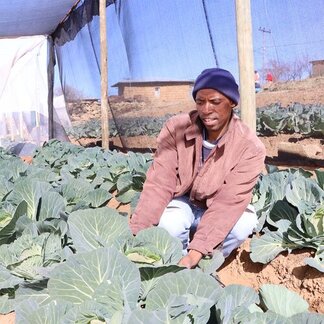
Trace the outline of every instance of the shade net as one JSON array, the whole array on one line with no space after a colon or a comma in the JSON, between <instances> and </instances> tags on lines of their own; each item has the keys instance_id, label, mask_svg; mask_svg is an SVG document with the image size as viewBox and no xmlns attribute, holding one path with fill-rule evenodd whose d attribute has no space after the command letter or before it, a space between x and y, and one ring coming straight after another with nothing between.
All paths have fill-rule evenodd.
<instances>
[{"instance_id":1,"label":"shade net","mask_svg":"<svg viewBox=\"0 0 324 324\"><path fill-rule=\"evenodd\" d=\"M128 148L136 146L136 137L140 134L151 134L153 144L157 134L148 127L155 116L164 117L193 109L194 105L191 95L192 83L196 77L203 69L217 66L232 71L238 83L238 65L236 33L235 1L193 0L138 0L126 1L107 1L107 35L108 57L108 78L109 112L111 137L121 137L121 144ZM323 41L322 37L324 9L320 0L305 2L296 6L295 1L251 1L254 59L254 68L259 71L261 84L265 85L267 72L274 71L276 65L285 66L302 65L297 76L277 69L275 77L279 80L295 79L307 77L311 74L310 61L322 59ZM60 75L60 83L69 102L68 109L75 127L84 124L84 137L96 136L100 140L100 45L99 10L97 1L81 1L78 7L68 20L55 32L54 37ZM80 138L83 132L80 126L75 137ZM138 130L130 133L130 127Z\"/></svg>"}]
</instances>

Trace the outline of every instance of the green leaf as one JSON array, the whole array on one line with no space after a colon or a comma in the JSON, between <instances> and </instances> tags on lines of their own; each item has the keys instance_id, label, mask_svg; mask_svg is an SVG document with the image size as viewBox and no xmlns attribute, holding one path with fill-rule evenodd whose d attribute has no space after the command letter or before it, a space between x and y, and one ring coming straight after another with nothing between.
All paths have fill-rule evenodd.
<instances>
[{"instance_id":1,"label":"green leaf","mask_svg":"<svg viewBox=\"0 0 324 324\"><path fill-rule=\"evenodd\" d=\"M214 302L214 303L220 298L220 294L222 289L218 283L210 276L198 270L193 270L185 269L175 273L168 273L162 276L156 283L153 289L151 289L147 296L147 300L146 305L148 310L164 308L168 304L168 300L174 295L179 296L190 294L194 296L206 298Z\"/></svg>"},{"instance_id":2,"label":"green leaf","mask_svg":"<svg viewBox=\"0 0 324 324\"><path fill-rule=\"evenodd\" d=\"M289 321L290 320L285 317L270 311L265 312L267 313L260 313L258 312L250 314L246 316L242 320L241 318L239 324L250 324L254 323L261 324L293 324L297 323L295 322L290 323Z\"/></svg>"},{"instance_id":3,"label":"green leaf","mask_svg":"<svg viewBox=\"0 0 324 324\"><path fill-rule=\"evenodd\" d=\"M313 313L303 312L304 313L299 313L289 318L289 324L301 323L304 324L323 324L324 320L324 315L322 314Z\"/></svg>"},{"instance_id":4,"label":"green leaf","mask_svg":"<svg viewBox=\"0 0 324 324\"><path fill-rule=\"evenodd\" d=\"M195 323L207 323L210 316L210 309L217 301L221 295L221 288L213 278L197 269L192 270L186 269L176 273L169 273L160 278L153 289L151 289L147 296L146 303L146 309L150 311L154 310L167 309L170 314L174 316L181 314L181 318L188 320L192 316Z\"/></svg>"},{"instance_id":5,"label":"green leaf","mask_svg":"<svg viewBox=\"0 0 324 324\"><path fill-rule=\"evenodd\" d=\"M117 187L116 188L116 183L112 181L108 181L109 180L105 181L105 182L101 184L100 188L101 188L108 191L109 192L113 192Z\"/></svg>"},{"instance_id":6,"label":"green leaf","mask_svg":"<svg viewBox=\"0 0 324 324\"><path fill-rule=\"evenodd\" d=\"M18 158L14 159L11 159L10 162L10 167L8 170L8 163L7 161L3 161L0 165L0 169L5 171L7 175L7 179L11 179L14 181L15 181L25 175L26 175L26 170L27 170L29 166L20 159Z\"/></svg>"},{"instance_id":7,"label":"green leaf","mask_svg":"<svg viewBox=\"0 0 324 324\"><path fill-rule=\"evenodd\" d=\"M88 192L92 190L91 184L85 180L81 179L75 179L71 178L73 179L69 179L67 183L62 184L60 188L60 192L65 199L67 200L68 204L75 204L82 199L88 194Z\"/></svg>"},{"instance_id":8,"label":"green leaf","mask_svg":"<svg viewBox=\"0 0 324 324\"><path fill-rule=\"evenodd\" d=\"M9 181L7 177L3 175L0 175L0 201L3 201L4 199L12 189L13 185L14 184L10 181ZM1 168L1 164L0 166Z\"/></svg>"},{"instance_id":9,"label":"green leaf","mask_svg":"<svg viewBox=\"0 0 324 324\"><path fill-rule=\"evenodd\" d=\"M88 203L91 207L96 208L100 207L106 204L113 196L108 191L101 188L97 188L89 192L84 199L84 201Z\"/></svg>"},{"instance_id":10,"label":"green leaf","mask_svg":"<svg viewBox=\"0 0 324 324\"><path fill-rule=\"evenodd\" d=\"M166 310L149 311L145 309L134 309L127 317L127 322L123 322L123 323L130 324L163 324L170 323L171 321L168 314ZM121 321L115 322L111 321L112 324L117 324L121 323Z\"/></svg>"},{"instance_id":11,"label":"green leaf","mask_svg":"<svg viewBox=\"0 0 324 324\"><path fill-rule=\"evenodd\" d=\"M287 201L297 208L301 214L311 214L315 210L317 205L321 204L324 200L324 190L320 188L318 184L314 180L306 178L298 177L300 178L294 179L291 183L287 188L286 193L286 197Z\"/></svg>"},{"instance_id":12,"label":"green leaf","mask_svg":"<svg viewBox=\"0 0 324 324\"><path fill-rule=\"evenodd\" d=\"M15 292L15 300L17 304L24 301L29 300L34 302L38 305L40 306L48 304L51 300L45 283L43 285L34 283L30 283L28 284L24 283L24 284L19 285L18 289Z\"/></svg>"},{"instance_id":13,"label":"green leaf","mask_svg":"<svg viewBox=\"0 0 324 324\"><path fill-rule=\"evenodd\" d=\"M316 209L316 210L312 216L310 218L309 216L309 221L312 223L315 228L315 233L316 231L317 235L321 235L324 234L324 203L323 205Z\"/></svg>"},{"instance_id":14,"label":"green leaf","mask_svg":"<svg viewBox=\"0 0 324 324\"><path fill-rule=\"evenodd\" d=\"M150 267L143 267L139 268L141 276L141 286L140 297L141 301L146 299L149 292L156 287L157 284L161 277L167 274L168 273L176 273L176 272L184 270L184 268L177 265L168 265L170 266Z\"/></svg>"},{"instance_id":15,"label":"green leaf","mask_svg":"<svg viewBox=\"0 0 324 324\"><path fill-rule=\"evenodd\" d=\"M0 314L7 314L13 311L14 311L15 307L15 300L11 298L6 294L7 295L1 295L0 298Z\"/></svg>"},{"instance_id":16,"label":"green leaf","mask_svg":"<svg viewBox=\"0 0 324 324\"><path fill-rule=\"evenodd\" d=\"M12 243L0 246L0 263L8 269L13 275L30 280L39 280L43 278L39 273L38 269L43 266L43 246L46 239L49 235L49 233L44 233L36 237L34 237L31 235L25 233L17 239Z\"/></svg>"},{"instance_id":17,"label":"green leaf","mask_svg":"<svg viewBox=\"0 0 324 324\"><path fill-rule=\"evenodd\" d=\"M136 239L139 242L150 244L156 248L162 258L163 264L171 264L169 263L177 264L182 257L182 245L181 241L177 238L173 237L164 229L157 227L153 227L142 230L137 234Z\"/></svg>"},{"instance_id":18,"label":"green leaf","mask_svg":"<svg viewBox=\"0 0 324 324\"><path fill-rule=\"evenodd\" d=\"M215 250L212 257L206 256L201 259L198 264L199 268L205 273L210 274L216 273L214 272L224 263L225 259L222 252L221 251L217 249L218 250Z\"/></svg>"},{"instance_id":19,"label":"green leaf","mask_svg":"<svg viewBox=\"0 0 324 324\"><path fill-rule=\"evenodd\" d=\"M278 254L284 251L298 247L298 245L291 243L285 242L285 241L281 232L274 232L266 231L260 238L253 236L250 244L251 252L250 257L253 262L259 262L265 264L269 262L275 258Z\"/></svg>"},{"instance_id":20,"label":"green leaf","mask_svg":"<svg viewBox=\"0 0 324 324\"><path fill-rule=\"evenodd\" d=\"M268 174L278 172L279 170L279 168L277 166L269 164L266 164L266 169Z\"/></svg>"},{"instance_id":21,"label":"green leaf","mask_svg":"<svg viewBox=\"0 0 324 324\"><path fill-rule=\"evenodd\" d=\"M323 273L324 273L324 246L320 246L317 251L314 258L305 258L304 260L305 264L306 264L317 269L319 271Z\"/></svg>"},{"instance_id":22,"label":"green leaf","mask_svg":"<svg viewBox=\"0 0 324 324\"><path fill-rule=\"evenodd\" d=\"M27 203L23 200L17 207L15 211L13 216L7 225L3 227L0 231L0 245L8 242L13 236L16 230L15 228L17 220L22 216L27 214Z\"/></svg>"},{"instance_id":23,"label":"green leaf","mask_svg":"<svg viewBox=\"0 0 324 324\"><path fill-rule=\"evenodd\" d=\"M91 179L95 177L95 175L94 171L89 169L84 169L86 170L81 170L79 174L79 177L85 179Z\"/></svg>"},{"instance_id":24,"label":"green leaf","mask_svg":"<svg viewBox=\"0 0 324 324\"><path fill-rule=\"evenodd\" d=\"M266 309L274 312L285 317L290 317L296 314L300 313L307 312L309 307L308 303L300 296L296 293L289 290L283 286L279 285L266 284L262 285L259 291L262 302Z\"/></svg>"},{"instance_id":25,"label":"green leaf","mask_svg":"<svg viewBox=\"0 0 324 324\"><path fill-rule=\"evenodd\" d=\"M61 262L62 258L62 256L61 235L59 235L55 233L50 233L45 240L42 248L43 262L43 266L45 267Z\"/></svg>"},{"instance_id":26,"label":"green leaf","mask_svg":"<svg viewBox=\"0 0 324 324\"><path fill-rule=\"evenodd\" d=\"M288 201L282 200L278 200L273 206L270 212L269 217L270 224L278 228L278 226L277 222L284 219L290 221L287 223L289 228L291 223L294 223L298 214L298 210L287 202ZM288 228L280 228L281 232L285 232Z\"/></svg>"},{"instance_id":27,"label":"green leaf","mask_svg":"<svg viewBox=\"0 0 324 324\"><path fill-rule=\"evenodd\" d=\"M131 214L133 214L133 212L134 212L140 198L140 194L141 194L140 192L136 192L132 198L130 204L131 210Z\"/></svg>"},{"instance_id":28,"label":"green leaf","mask_svg":"<svg viewBox=\"0 0 324 324\"><path fill-rule=\"evenodd\" d=\"M12 200L18 205L22 201L26 201L28 206L27 213L28 217L34 220L36 220L39 201L43 194L44 194L52 189L51 185L45 182L41 182L37 180L29 179L23 179L15 183L12 193L8 196L8 200Z\"/></svg>"},{"instance_id":29,"label":"green leaf","mask_svg":"<svg viewBox=\"0 0 324 324\"><path fill-rule=\"evenodd\" d=\"M90 323L93 324L106 323L110 322L111 315L107 311L103 305L92 300L83 302L81 305L73 305L67 312L63 317L60 323L69 324L75 323L86 324Z\"/></svg>"},{"instance_id":30,"label":"green leaf","mask_svg":"<svg viewBox=\"0 0 324 324\"><path fill-rule=\"evenodd\" d=\"M17 285L23 281L23 279L13 275L11 273L7 268L1 265L0 266L0 290L3 289L13 288L13 287Z\"/></svg>"},{"instance_id":31,"label":"green leaf","mask_svg":"<svg viewBox=\"0 0 324 324\"><path fill-rule=\"evenodd\" d=\"M54 301L48 304L41 307L33 300L29 299L18 305L16 312L16 319L17 323L22 323L45 324L49 324L62 323L62 319L63 317L71 306L70 304L59 301L58 302Z\"/></svg>"},{"instance_id":32,"label":"green leaf","mask_svg":"<svg viewBox=\"0 0 324 324\"><path fill-rule=\"evenodd\" d=\"M243 306L248 307L251 305L259 303L259 299L258 295L252 288L239 285L229 285L223 289L222 295L216 305L216 310L218 310L220 319L222 323L231 323L233 319L234 312L238 307Z\"/></svg>"},{"instance_id":33,"label":"green leaf","mask_svg":"<svg viewBox=\"0 0 324 324\"><path fill-rule=\"evenodd\" d=\"M117 190L120 191L124 191L131 187L132 183L133 183L133 179L131 173L128 172L120 175L117 181Z\"/></svg>"},{"instance_id":34,"label":"green leaf","mask_svg":"<svg viewBox=\"0 0 324 324\"><path fill-rule=\"evenodd\" d=\"M129 203L137 196L138 192L132 189L129 189L125 192L120 192L115 196L116 200L124 204L128 204Z\"/></svg>"},{"instance_id":35,"label":"green leaf","mask_svg":"<svg viewBox=\"0 0 324 324\"><path fill-rule=\"evenodd\" d=\"M324 190L324 171L319 170L318 168L316 171L315 169L315 173L316 175L317 181L320 187Z\"/></svg>"},{"instance_id":36,"label":"green leaf","mask_svg":"<svg viewBox=\"0 0 324 324\"><path fill-rule=\"evenodd\" d=\"M64 199L61 195L56 192L47 192L43 194L41 198L40 209L39 213L38 220L42 221L43 220L53 218L60 218L60 213L64 211L65 209L65 203Z\"/></svg>"},{"instance_id":37,"label":"green leaf","mask_svg":"<svg viewBox=\"0 0 324 324\"><path fill-rule=\"evenodd\" d=\"M102 246L112 246L119 237L132 237L127 218L123 217L115 210L107 207L102 208L79 210L71 213L68 220L68 224L70 228L70 231L73 242L78 252L90 251Z\"/></svg>"},{"instance_id":38,"label":"green leaf","mask_svg":"<svg viewBox=\"0 0 324 324\"><path fill-rule=\"evenodd\" d=\"M143 248L141 248L139 252L137 249L133 249L136 251L129 252L128 250L127 254L127 258L133 262L141 264L154 264L158 262L156 261L160 261L161 257L157 254L152 253L149 249L145 249L145 247ZM161 264L159 263L158 263L159 265Z\"/></svg>"},{"instance_id":39,"label":"green leaf","mask_svg":"<svg viewBox=\"0 0 324 324\"><path fill-rule=\"evenodd\" d=\"M88 252L78 254L69 258L66 262L59 265L52 272L48 283L48 287L51 298L71 302L74 304L80 304L87 300L91 300L95 301L97 289L102 285L105 287L107 298L112 298L106 306L109 310L114 304L115 310L122 310L126 306L133 310L136 306L140 288L140 275L137 267L133 264L123 255L111 246L110 248L101 248ZM110 296L110 284L114 295ZM116 287L121 288L117 294Z\"/></svg>"},{"instance_id":40,"label":"green leaf","mask_svg":"<svg viewBox=\"0 0 324 324\"><path fill-rule=\"evenodd\" d=\"M50 183L57 182L61 179L60 175L52 171L54 170L50 169L39 168L32 165L31 164L28 168L28 178L30 178L41 181Z\"/></svg>"}]
</instances>

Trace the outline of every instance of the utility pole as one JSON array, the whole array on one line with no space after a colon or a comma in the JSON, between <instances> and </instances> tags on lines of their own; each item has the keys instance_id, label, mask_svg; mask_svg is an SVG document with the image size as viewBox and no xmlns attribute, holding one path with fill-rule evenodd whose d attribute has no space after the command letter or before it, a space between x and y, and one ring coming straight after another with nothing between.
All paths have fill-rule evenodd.
<instances>
[{"instance_id":1,"label":"utility pole","mask_svg":"<svg viewBox=\"0 0 324 324\"><path fill-rule=\"evenodd\" d=\"M236 0L236 18L237 40L239 67L240 91L241 97L240 101L241 117L244 122L254 131L256 131L256 109L255 94L253 53L252 30L252 24L250 0Z\"/></svg>"},{"instance_id":2,"label":"utility pole","mask_svg":"<svg viewBox=\"0 0 324 324\"><path fill-rule=\"evenodd\" d=\"M266 39L265 35L266 33L271 34L271 29L267 30L263 27L264 28L259 27L259 31L263 32L262 33L262 65L262 72L263 78L264 80L265 70L265 66L266 48Z\"/></svg>"}]
</instances>

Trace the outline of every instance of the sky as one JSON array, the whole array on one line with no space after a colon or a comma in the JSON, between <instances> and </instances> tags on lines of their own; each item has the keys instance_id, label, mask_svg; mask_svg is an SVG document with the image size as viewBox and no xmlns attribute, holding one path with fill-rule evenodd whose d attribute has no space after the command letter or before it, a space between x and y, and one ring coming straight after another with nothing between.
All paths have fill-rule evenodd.
<instances>
[{"instance_id":1,"label":"sky","mask_svg":"<svg viewBox=\"0 0 324 324\"><path fill-rule=\"evenodd\" d=\"M116 8L113 4L107 8L108 78L109 84L108 95L116 94L116 87L111 87L118 82L126 80L138 81L149 80L194 80L203 69L216 66L230 70L238 82L239 78L239 70L237 52L235 0L140 0L124 1L116 0ZM281 63L286 62L291 64L297 60L324 60L324 0L251 0L251 8L254 66L256 70L264 70L271 59ZM78 90L84 98L100 98L100 66L99 19L96 15L91 22L82 28L73 40L58 47L62 83ZM56 77L56 87L60 83Z\"/></svg>"}]
</instances>

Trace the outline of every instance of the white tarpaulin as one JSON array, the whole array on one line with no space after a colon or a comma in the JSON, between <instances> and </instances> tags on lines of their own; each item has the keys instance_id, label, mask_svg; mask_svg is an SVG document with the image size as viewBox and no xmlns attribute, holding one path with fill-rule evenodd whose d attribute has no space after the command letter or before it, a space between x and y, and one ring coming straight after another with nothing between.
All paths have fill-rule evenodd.
<instances>
[{"instance_id":1,"label":"white tarpaulin","mask_svg":"<svg viewBox=\"0 0 324 324\"><path fill-rule=\"evenodd\" d=\"M49 119L48 96L49 90L48 79L50 44L46 36L32 36L28 37L23 37L4 39L0 39L0 126L0 146L8 146L8 143L23 142L29 142L38 145L49 139ZM59 115L54 111L54 130L62 128ZM60 111L65 124L69 123L65 109L65 105L60 104Z\"/></svg>"}]
</instances>

